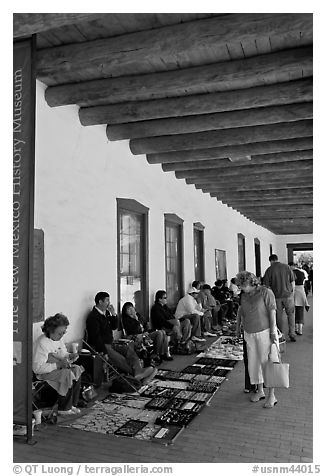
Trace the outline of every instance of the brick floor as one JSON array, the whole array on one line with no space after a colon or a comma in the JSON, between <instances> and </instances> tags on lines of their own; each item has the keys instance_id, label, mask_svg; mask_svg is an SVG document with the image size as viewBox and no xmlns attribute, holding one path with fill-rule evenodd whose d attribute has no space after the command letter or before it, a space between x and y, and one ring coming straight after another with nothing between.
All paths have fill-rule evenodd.
<instances>
[{"instance_id":1,"label":"brick floor","mask_svg":"<svg viewBox=\"0 0 326 476\"><path fill-rule=\"evenodd\" d=\"M287 343L287 350L283 357L285 361L290 363L290 389L277 389L278 404L272 409L263 409L263 402L251 403L247 394L243 393L244 375L243 362L238 363L211 402L178 438L173 445L168 446L123 438L54 427L49 426L37 433L37 444L33 446L22 443L14 442L13 448L14 462L58 462L75 463L96 462L100 463L127 462L149 463L154 462L198 463L202 462L221 463L249 463L253 462L302 463L312 462L313 456L312 450L313 410L312 364L313 359L312 300L310 296L311 307L304 328L304 336L298 337L296 343ZM181 368L189 364L189 357L180 357L164 365L168 368Z\"/></svg>"}]
</instances>

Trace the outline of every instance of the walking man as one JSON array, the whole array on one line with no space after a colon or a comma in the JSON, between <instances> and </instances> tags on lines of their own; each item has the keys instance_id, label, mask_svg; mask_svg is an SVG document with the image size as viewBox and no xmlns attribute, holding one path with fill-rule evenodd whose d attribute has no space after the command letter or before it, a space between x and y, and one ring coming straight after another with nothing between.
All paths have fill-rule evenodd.
<instances>
[{"instance_id":1,"label":"walking man","mask_svg":"<svg viewBox=\"0 0 326 476\"><path fill-rule=\"evenodd\" d=\"M279 263L277 254L272 254L269 258L270 266L266 271L263 280L264 285L272 289L276 299L277 310L276 311L276 316L277 326L282 333L283 331L283 309L285 309L288 321L289 337L292 342L296 342L295 331L295 312L294 299L295 277L291 268L287 264Z\"/></svg>"}]
</instances>

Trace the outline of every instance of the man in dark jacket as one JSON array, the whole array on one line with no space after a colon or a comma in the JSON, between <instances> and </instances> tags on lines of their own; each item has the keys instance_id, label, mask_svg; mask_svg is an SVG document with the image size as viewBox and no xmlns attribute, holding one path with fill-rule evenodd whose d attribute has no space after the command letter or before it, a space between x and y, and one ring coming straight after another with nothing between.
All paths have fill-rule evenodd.
<instances>
[{"instance_id":1,"label":"man in dark jacket","mask_svg":"<svg viewBox=\"0 0 326 476\"><path fill-rule=\"evenodd\" d=\"M295 333L295 310L294 299L295 277L290 267L286 264L278 261L278 256L274 254L269 256L270 265L267 269L263 278L264 285L272 289L275 296L277 308L276 315L277 326L282 333L284 331L283 318L283 309L285 309L288 321L288 325L289 337L292 342L296 342Z\"/></svg>"},{"instance_id":2,"label":"man in dark jacket","mask_svg":"<svg viewBox=\"0 0 326 476\"><path fill-rule=\"evenodd\" d=\"M167 295L165 290L157 290L155 297L155 302L151 309L151 322L153 329L161 329L165 330L168 335L172 335L175 340L179 343L184 343L190 338L191 332L191 324L189 319L183 319L179 320L175 318L171 311L166 304L167 300Z\"/></svg>"},{"instance_id":3,"label":"man in dark jacket","mask_svg":"<svg viewBox=\"0 0 326 476\"><path fill-rule=\"evenodd\" d=\"M141 367L139 358L135 352L132 345L127 346L123 348L119 348L119 352L113 348L112 344L113 340L113 330L117 329L118 325L118 318L113 306L110 302L110 295L106 292L98 292L95 297L95 305L89 314L86 320L86 326L88 343L98 352L103 354L104 358L114 365L120 372L134 376L140 380L146 378L153 370L152 366L145 369Z\"/></svg>"}]
</instances>

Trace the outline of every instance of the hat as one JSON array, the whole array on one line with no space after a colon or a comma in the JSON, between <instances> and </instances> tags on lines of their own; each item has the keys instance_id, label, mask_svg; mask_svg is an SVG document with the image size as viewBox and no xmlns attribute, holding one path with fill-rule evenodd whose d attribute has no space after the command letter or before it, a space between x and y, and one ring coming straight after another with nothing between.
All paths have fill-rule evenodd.
<instances>
[{"instance_id":1,"label":"hat","mask_svg":"<svg viewBox=\"0 0 326 476\"><path fill-rule=\"evenodd\" d=\"M199 293L199 290L191 286L191 288L190 286L187 292L189 294L195 293Z\"/></svg>"}]
</instances>

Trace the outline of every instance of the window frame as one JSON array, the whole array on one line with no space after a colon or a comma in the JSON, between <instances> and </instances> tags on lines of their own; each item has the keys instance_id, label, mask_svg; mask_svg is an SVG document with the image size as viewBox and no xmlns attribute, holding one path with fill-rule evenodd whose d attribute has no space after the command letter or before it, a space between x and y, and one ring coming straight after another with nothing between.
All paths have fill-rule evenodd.
<instances>
[{"instance_id":1,"label":"window frame","mask_svg":"<svg viewBox=\"0 0 326 476\"><path fill-rule=\"evenodd\" d=\"M194 256L194 276L195 280L201 281L205 281L205 240L204 233L205 227L199 222L195 222L193 225L193 234ZM200 248L199 253L201 264L200 262L199 271L199 276L196 276L196 254L195 250L196 244L195 236L197 232L201 233L197 236L201 237L199 239Z\"/></svg>"},{"instance_id":2,"label":"window frame","mask_svg":"<svg viewBox=\"0 0 326 476\"><path fill-rule=\"evenodd\" d=\"M120 262L120 217L122 212L133 213L141 216L141 252L143 256L141 258L141 279L143 295L144 317L147 318L149 314L149 283L148 279L149 275L148 244L148 232L149 208L137 201L133 199L117 198L117 277L117 312L121 314L121 285Z\"/></svg>"},{"instance_id":3,"label":"window frame","mask_svg":"<svg viewBox=\"0 0 326 476\"><path fill-rule=\"evenodd\" d=\"M184 294L184 226L184 220L177 215L172 213L164 213L164 239L165 261L165 285L166 291L168 294L167 283L167 245L166 247L167 232L166 234L167 225L178 227L178 245L180 252L180 256L177 260L177 264L179 271L179 300Z\"/></svg>"},{"instance_id":4,"label":"window frame","mask_svg":"<svg viewBox=\"0 0 326 476\"><path fill-rule=\"evenodd\" d=\"M246 270L246 241L245 237L242 233L238 233L237 236L238 257L238 268L239 272ZM243 264L243 269L241 269L240 262L240 253L239 242L240 238L242 241L243 254L242 258Z\"/></svg>"}]
</instances>

